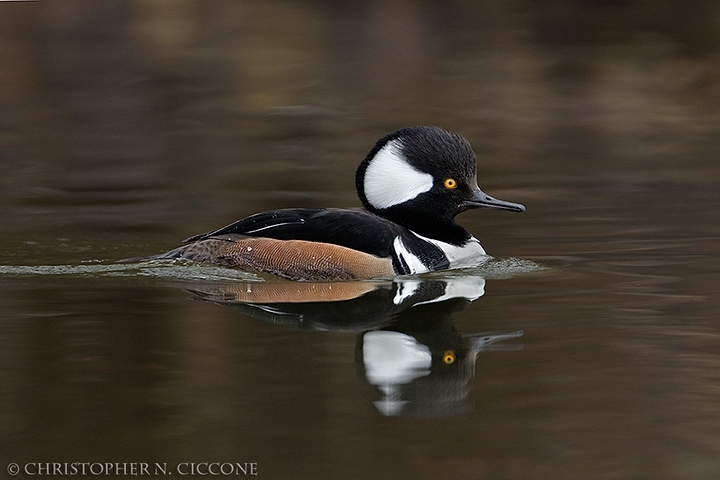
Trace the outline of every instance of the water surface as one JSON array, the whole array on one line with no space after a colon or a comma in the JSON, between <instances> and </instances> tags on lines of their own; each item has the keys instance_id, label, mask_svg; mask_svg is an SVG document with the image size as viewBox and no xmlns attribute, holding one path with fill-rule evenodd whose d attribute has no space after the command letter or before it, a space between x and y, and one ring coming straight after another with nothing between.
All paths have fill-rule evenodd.
<instances>
[{"instance_id":1,"label":"water surface","mask_svg":"<svg viewBox=\"0 0 720 480\"><path fill-rule=\"evenodd\" d=\"M668 1L659 6L590 3L581 9L563 3L396 2L392 5L266 1L145 6L135 2L4 2L0 7L0 372L0 461L3 473L11 462L162 462L174 467L184 462L256 462L263 478L546 478L711 479L720 477L720 243L718 43L714 2L699 2L692 11ZM458 217L495 258L481 268L391 281L296 285L266 277L180 262L114 263L121 259L167 251L188 236L216 228L259 210L287 207L357 206L353 171L379 136L407 124L435 124L463 133L479 153L479 185L492 196L526 204L526 214L474 210Z\"/></svg>"}]
</instances>

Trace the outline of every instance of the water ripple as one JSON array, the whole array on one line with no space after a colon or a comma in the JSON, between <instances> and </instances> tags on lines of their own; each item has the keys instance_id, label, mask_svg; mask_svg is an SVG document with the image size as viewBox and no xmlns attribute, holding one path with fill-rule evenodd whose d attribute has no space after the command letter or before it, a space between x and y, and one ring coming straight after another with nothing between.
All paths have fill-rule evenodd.
<instances>
[{"instance_id":1,"label":"water ripple","mask_svg":"<svg viewBox=\"0 0 720 480\"><path fill-rule=\"evenodd\" d=\"M92 263L76 265L48 265L26 266L0 265L0 275L9 276L51 276L55 275L66 276L102 277L152 277L168 279L195 281L264 281L264 277L248 272L216 266L199 264L188 261L166 260L152 260L133 263ZM477 267L450 271L434 272L420 277L445 278L452 278L460 276L478 276L488 279L503 279L515 276L548 270L549 268L530 260L514 258L496 259L494 258Z\"/></svg>"}]
</instances>

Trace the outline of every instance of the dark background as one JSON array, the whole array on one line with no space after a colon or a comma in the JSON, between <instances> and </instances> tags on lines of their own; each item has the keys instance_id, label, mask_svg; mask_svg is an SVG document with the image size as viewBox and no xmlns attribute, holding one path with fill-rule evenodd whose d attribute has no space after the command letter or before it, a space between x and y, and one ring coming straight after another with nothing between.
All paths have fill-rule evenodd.
<instances>
[{"instance_id":1,"label":"dark background","mask_svg":"<svg viewBox=\"0 0 720 480\"><path fill-rule=\"evenodd\" d=\"M257 462L262 478L480 478L713 479L720 477L720 297L720 192L720 3L713 1L129 1L57 1L0 3L0 479L9 462ZM357 206L353 171L378 137L408 124L434 124L459 132L470 140L479 156L479 184L488 194L527 205L525 215L475 210L458 218L493 256L543 265L534 275L503 268L487 279L486 294L454 319L462 332L525 330L521 350L480 354L466 414L442 418L386 418L372 405L375 393L356 369L356 333L300 331L266 324L210 303L192 301L186 290L196 282L230 277L229 273L183 267L123 270L113 260L166 251L190 235L213 229L259 210L303 206Z\"/></svg>"}]
</instances>

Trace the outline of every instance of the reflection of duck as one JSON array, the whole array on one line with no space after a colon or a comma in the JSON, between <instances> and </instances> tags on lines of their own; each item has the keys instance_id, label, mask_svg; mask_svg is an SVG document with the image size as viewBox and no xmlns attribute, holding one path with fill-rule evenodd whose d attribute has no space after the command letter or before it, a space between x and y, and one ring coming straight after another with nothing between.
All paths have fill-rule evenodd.
<instances>
[{"instance_id":1,"label":"reflection of duck","mask_svg":"<svg viewBox=\"0 0 720 480\"><path fill-rule=\"evenodd\" d=\"M384 329L366 332L359 337L356 352L357 364L369 383L379 390L381 398L374 403L379 412L386 416L410 415L423 416L445 416L466 413L470 408L468 397L470 390L470 381L474 378L476 360L478 353L499 348L494 344L503 340L522 337L523 331L467 334L457 331L452 324L452 312L427 305L412 310L413 315L404 316L400 321Z\"/></svg>"},{"instance_id":2,"label":"reflection of duck","mask_svg":"<svg viewBox=\"0 0 720 480\"><path fill-rule=\"evenodd\" d=\"M292 279L329 280L360 278L381 278L478 265L487 255L478 240L453 220L456 215L468 209L482 207L522 212L525 206L491 198L478 188L476 178L476 157L470 145L463 137L436 127L407 127L390 134L379 140L358 168L356 175L356 187L364 209L286 209L255 214L218 230L189 238L184 246L155 257L159 259L187 259L218 264L243 270L270 273Z\"/></svg>"},{"instance_id":3,"label":"reflection of duck","mask_svg":"<svg viewBox=\"0 0 720 480\"><path fill-rule=\"evenodd\" d=\"M416 309L423 305L454 300L466 305L483 295L485 282L481 276L459 276L452 279L409 279L397 278L392 281L330 282L254 282L217 285L202 285L190 291L200 299L233 307L247 315L270 323L292 325L303 328L322 330L341 330L362 331L391 324L403 312L412 308Z\"/></svg>"},{"instance_id":4,"label":"reflection of duck","mask_svg":"<svg viewBox=\"0 0 720 480\"><path fill-rule=\"evenodd\" d=\"M356 349L356 364L368 382L379 389L382 398L374 403L383 416L406 415L434 416L458 414L468 410L469 383L474 378L476 357L481 352L496 348L494 344L498 341L522 336L522 332L466 334L456 331L451 317L484 294L484 279L475 275L442 279L397 279L385 282L339 282L329 283L287 282L234 284L214 287L204 285L193 293L204 300L237 308L243 313L266 322L319 330L360 331Z\"/></svg>"}]
</instances>

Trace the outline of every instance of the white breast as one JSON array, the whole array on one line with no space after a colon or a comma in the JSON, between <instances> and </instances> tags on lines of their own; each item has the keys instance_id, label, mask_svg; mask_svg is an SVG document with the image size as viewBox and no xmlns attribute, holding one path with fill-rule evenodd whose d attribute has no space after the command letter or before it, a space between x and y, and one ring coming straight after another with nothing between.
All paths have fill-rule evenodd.
<instances>
[{"instance_id":1,"label":"white breast","mask_svg":"<svg viewBox=\"0 0 720 480\"><path fill-rule=\"evenodd\" d=\"M474 237L470 238L467 243L462 246L458 246L437 240L425 237L413 232L412 233L419 238L440 248L448 259L450 269L473 267L481 265L489 258L479 241ZM393 243L393 248L397 257L403 260L410 270L411 274L419 274L431 271L418 257L409 251L402 241L401 237L396 237Z\"/></svg>"},{"instance_id":2,"label":"white breast","mask_svg":"<svg viewBox=\"0 0 720 480\"><path fill-rule=\"evenodd\" d=\"M463 246L458 246L436 240L422 236L413 232L418 237L437 246L444 252L450 263L450 268L456 268L473 267L481 265L489 258L479 241L473 235Z\"/></svg>"}]
</instances>

